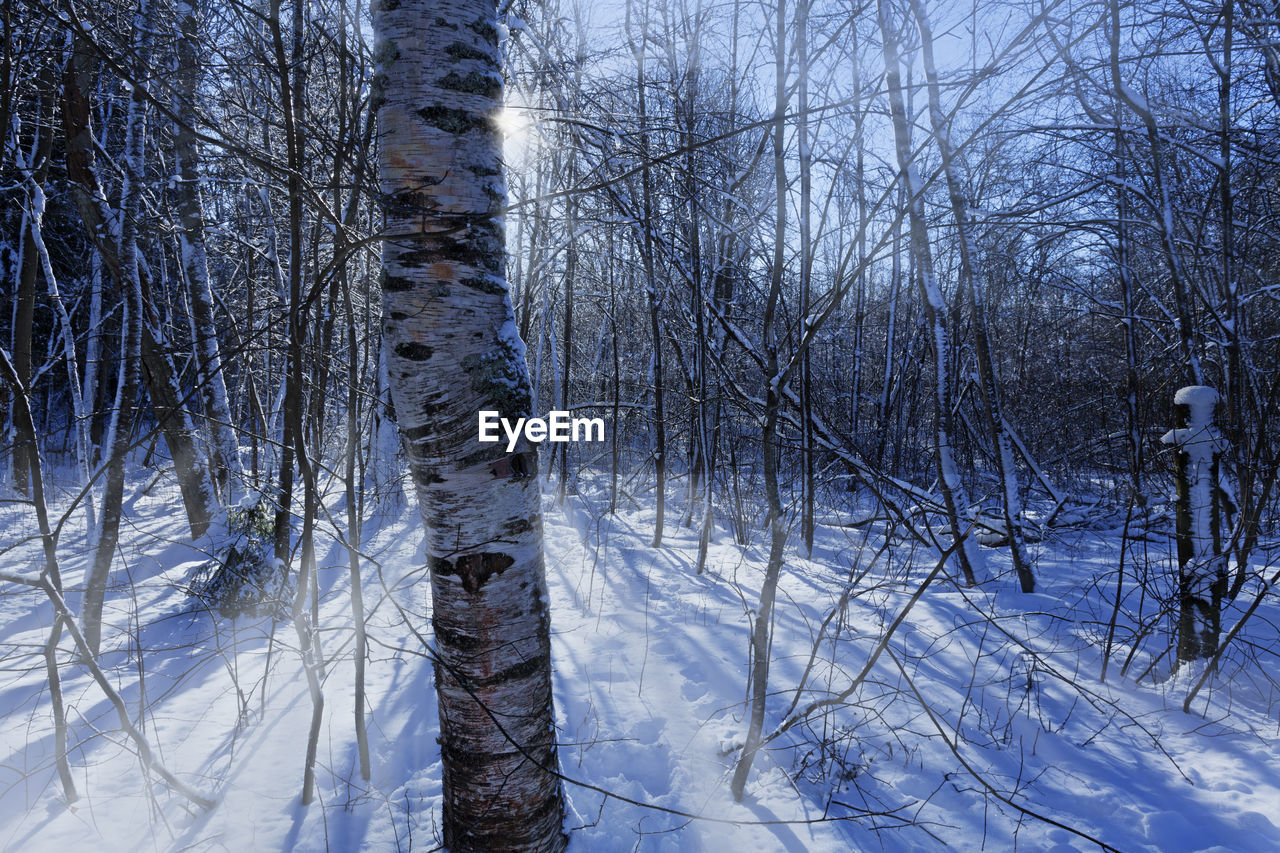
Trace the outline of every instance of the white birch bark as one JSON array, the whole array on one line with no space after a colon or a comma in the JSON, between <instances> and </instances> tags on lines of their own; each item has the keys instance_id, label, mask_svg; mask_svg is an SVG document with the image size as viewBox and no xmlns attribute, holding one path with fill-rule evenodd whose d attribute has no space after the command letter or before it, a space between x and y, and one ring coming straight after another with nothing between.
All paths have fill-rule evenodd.
<instances>
[{"instance_id":1,"label":"white birch bark","mask_svg":"<svg viewBox=\"0 0 1280 853\"><path fill-rule=\"evenodd\" d=\"M91 456L90 417L83 395L77 355L74 328L60 291L51 259L43 239L42 226L47 199L41 185L33 181L31 185L31 208L30 225L32 242L38 254L51 302L58 316L68 379L68 387L72 400L76 454L81 476L87 484L91 481L93 464ZM96 532L97 522L92 489L84 497L88 537L86 541L92 541Z\"/></svg>"},{"instance_id":2,"label":"white birch bark","mask_svg":"<svg viewBox=\"0 0 1280 853\"><path fill-rule=\"evenodd\" d=\"M444 797L444 843L452 851L559 850L564 846L562 789L558 777L551 690L549 629L535 453L527 443L506 454L504 445L478 443L477 412L486 408L512 419L530 414L530 382L504 273L502 148L494 117L503 96L494 0L384 0L373 8L379 66L376 82L380 135L380 170L385 222L383 249L384 340L392 395L426 529L433 604L435 676L440 715Z\"/></svg>"}]
</instances>

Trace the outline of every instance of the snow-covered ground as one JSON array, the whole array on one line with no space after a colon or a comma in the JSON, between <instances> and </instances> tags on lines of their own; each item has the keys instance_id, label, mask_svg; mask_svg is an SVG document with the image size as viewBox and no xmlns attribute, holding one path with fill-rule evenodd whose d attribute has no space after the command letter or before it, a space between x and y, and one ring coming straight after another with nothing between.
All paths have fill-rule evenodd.
<instances>
[{"instance_id":1,"label":"snow-covered ground","mask_svg":"<svg viewBox=\"0 0 1280 853\"><path fill-rule=\"evenodd\" d=\"M1098 678L1117 584L1120 531L1086 524L1057 529L1030 546L1040 587L1035 595L1018 594L1004 551L984 548L986 581L977 589L958 588L942 573L921 593L858 689L837 706L812 714L773 741L757 760L743 804L729 798L728 775L744 734L748 623L763 576L766 542L740 547L723 531L711 546L706 574L695 575L696 533L673 522L661 549L651 549L653 509L634 505L610 517L603 483L590 483L563 508L544 504L557 705L574 848L578 850L836 851L962 849L1091 850L1096 839L1118 850L1280 851L1280 729L1274 685L1280 607L1268 602L1255 614L1222 678L1183 713L1188 677L1167 678L1168 660L1156 660L1169 627L1151 598L1168 573L1168 546L1159 533L1129 551L1107 682ZM368 521L363 581L371 641L368 682L373 781L358 777L353 721L353 646L346 551L326 538L320 552L322 645L327 662L316 804L297 804L311 706L292 627L263 620L223 621L193 610L181 586L209 555L186 543L179 499L169 482L136 481L109 594L104 666L161 763L218 804L203 813L144 773L112 707L83 667L61 656L78 802L66 804L53 765L53 730L43 653L53 610L38 591L9 586L0 597L0 848L16 850L429 850L439 845L440 761L431 670L416 631L427 634L429 606L420 528L413 506ZM789 552L777 600L767 732L789 711L845 691L934 566L938 552L894 536L886 549L883 522L859 526L823 525L811 561ZM59 552L70 604L77 612L86 559L79 515L68 520ZM0 544L11 547L36 529L25 507L0 503ZM0 555L5 572L37 573L39 542L29 541ZM1136 613L1151 623L1135 649ZM1134 580L1143 571L1152 576L1145 593Z\"/></svg>"}]
</instances>

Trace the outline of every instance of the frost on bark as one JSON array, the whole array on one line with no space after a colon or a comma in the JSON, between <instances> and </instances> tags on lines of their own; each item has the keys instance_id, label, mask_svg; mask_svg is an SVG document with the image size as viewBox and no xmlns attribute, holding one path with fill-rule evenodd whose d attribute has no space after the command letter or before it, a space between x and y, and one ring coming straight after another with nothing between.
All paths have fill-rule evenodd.
<instances>
[{"instance_id":1,"label":"frost on bark","mask_svg":"<svg viewBox=\"0 0 1280 853\"><path fill-rule=\"evenodd\" d=\"M1161 442L1175 449L1176 499L1176 529L1179 578L1178 664L1213 657L1217 653L1221 605L1227 586L1226 557L1223 553L1220 490L1220 457L1226 445L1213 422L1219 395L1215 389L1204 386L1190 386L1179 389L1174 398L1174 428L1163 435Z\"/></svg>"},{"instance_id":2,"label":"frost on bark","mask_svg":"<svg viewBox=\"0 0 1280 853\"><path fill-rule=\"evenodd\" d=\"M479 444L476 413L486 408L511 419L530 414L530 382L505 278L501 138L493 116L501 106L502 86L494 0L379 0L373 17L378 36L375 102L381 137L379 158L384 215L383 282L384 340L391 393L427 533L426 550L431 579L444 795L444 843L451 851L560 850L567 841L562 828L563 796L558 776L550 672L549 620L542 551L536 457L527 443L506 454L504 444Z\"/></svg>"}]
</instances>

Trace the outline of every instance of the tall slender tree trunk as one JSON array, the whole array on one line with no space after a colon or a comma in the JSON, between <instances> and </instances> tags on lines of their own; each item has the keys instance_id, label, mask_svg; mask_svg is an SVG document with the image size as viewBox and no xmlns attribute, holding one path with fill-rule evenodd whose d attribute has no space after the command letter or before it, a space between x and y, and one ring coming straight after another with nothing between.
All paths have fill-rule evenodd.
<instances>
[{"instance_id":1,"label":"tall slender tree trunk","mask_svg":"<svg viewBox=\"0 0 1280 853\"><path fill-rule=\"evenodd\" d=\"M231 499L231 477L240 473L238 445L228 399L218 333L213 318L213 297L210 282L205 237L205 221L200 192L200 158L194 133L191 127L195 121L195 103L200 74L198 31L198 0L178 0L179 31L176 47L177 57L175 110L182 119L174 122L174 166L178 177L174 185L180 224L178 231L181 266L194 326L194 348L198 373L197 387L203 404L207 431L211 437L209 454L210 474L225 503Z\"/></svg>"},{"instance_id":2,"label":"tall slender tree trunk","mask_svg":"<svg viewBox=\"0 0 1280 853\"><path fill-rule=\"evenodd\" d=\"M608 314L612 373L612 396L611 423L615 426L610 431L610 490L609 515L616 515L619 492L619 483L621 463L621 452L619 435L621 431L621 360L619 346L617 283L616 278L617 267L611 264L608 268L609 302L609 310ZM608 231L606 237L609 257L613 257L615 250L615 239L613 231Z\"/></svg>"},{"instance_id":3,"label":"tall slender tree trunk","mask_svg":"<svg viewBox=\"0 0 1280 853\"><path fill-rule=\"evenodd\" d=\"M741 801L754 759L760 747L768 692L773 611L782 565L787 532L779 480L778 423L783 390L780 386L780 365L774 320L781 300L785 256L787 183L785 138L787 102L786 0L778 0L776 7L775 99L773 129L773 152L775 179L774 242L769 289L762 324L763 345L765 360L765 405L763 431L761 437L763 473L767 504L770 550L758 606L751 627L748 693L750 701L750 715L746 739L731 780L731 793L736 801Z\"/></svg>"},{"instance_id":4,"label":"tall slender tree trunk","mask_svg":"<svg viewBox=\"0 0 1280 853\"><path fill-rule=\"evenodd\" d=\"M119 231L112 228L112 219L94 170L94 147L89 96L96 71L94 48L83 37L76 37L62 80L62 118L66 144L66 165L77 208L89 236L123 300L136 290L139 301L132 314L140 325L139 356L144 365L146 385L158 423L170 451L193 538L201 537L208 527L214 504L207 469L195 443L172 365L168 362L158 312L150 297L150 281L144 268L137 261L136 231L129 236L135 244L126 246L123 207L128 203L137 204L123 195ZM144 140L139 139L138 162L125 165L142 169L141 148ZM145 79L146 69L139 69L140 79ZM143 93L135 93L135 97L145 100Z\"/></svg>"},{"instance_id":5,"label":"tall slender tree trunk","mask_svg":"<svg viewBox=\"0 0 1280 853\"><path fill-rule=\"evenodd\" d=\"M653 183L648 146L645 52L646 39L643 35L636 43L638 117L641 125L640 138L642 165L641 181L642 185L641 251L645 277L645 286L652 351L649 367L652 401L652 424L651 443L655 468L655 527L652 547L661 547L665 520L666 465L666 425L664 389L663 345L661 315L662 299L655 267L653 229Z\"/></svg>"},{"instance_id":6,"label":"tall slender tree trunk","mask_svg":"<svg viewBox=\"0 0 1280 853\"><path fill-rule=\"evenodd\" d=\"M1153 216L1174 296L1174 318L1188 385L1204 385L1204 375L1195 343L1190 298L1187 288L1187 278L1179 252L1170 186L1171 176L1165 159L1164 142L1153 110L1144 95L1131 89L1124 81L1119 56L1121 16L1121 0L1109 0L1110 24L1110 67L1113 87L1120 100L1143 122L1151 157L1151 177L1154 187Z\"/></svg>"},{"instance_id":7,"label":"tall slender tree trunk","mask_svg":"<svg viewBox=\"0 0 1280 853\"><path fill-rule=\"evenodd\" d=\"M42 542L49 587L59 594L63 591L60 569L57 558L57 539L49 517L47 504L44 493L42 471L34 422L28 398L28 389L21 383L11 360L6 352L0 347L0 376L12 395L15 430L32 449L30 476L31 503L35 511ZM68 805L79 800L68 760L68 730L57 656L58 645L66 620L62 613L57 613L44 648L52 715L54 719L55 763Z\"/></svg>"},{"instance_id":8,"label":"tall slender tree trunk","mask_svg":"<svg viewBox=\"0 0 1280 853\"><path fill-rule=\"evenodd\" d=\"M892 227L891 245L892 249L889 298L882 386L878 402L877 420L879 433L876 454L877 465L883 465L886 446L890 432L890 417L893 398L899 298L902 276L901 251L901 230L900 219L895 217ZM899 211L906 203L904 186L898 188ZM891 466L889 470L894 473L896 466Z\"/></svg>"},{"instance_id":9,"label":"tall slender tree trunk","mask_svg":"<svg viewBox=\"0 0 1280 853\"><path fill-rule=\"evenodd\" d=\"M569 411L569 404L573 347L573 316L575 293L575 280L578 274L578 262L576 201L571 195L566 201L566 229L567 233L563 317L563 356L559 403L562 410ZM568 459L569 442L564 442L557 449L559 460L559 481L557 485L557 500L562 506L566 496L569 476ZM569 186L573 186L573 169L571 165L567 170Z\"/></svg>"},{"instance_id":10,"label":"tall slender tree trunk","mask_svg":"<svg viewBox=\"0 0 1280 853\"><path fill-rule=\"evenodd\" d=\"M296 453L304 439L294 431L302 428L302 344L306 331L305 309L302 300L303 213L301 180L302 156L299 125L300 67L294 67L301 58L301 3L294 3L292 57L286 54L281 19L282 0L272 0L269 24L284 123L287 162L289 166L288 189L289 224L289 265L287 275L287 339L282 391L280 456L274 525L274 556L281 565L288 565L291 547L292 515Z\"/></svg>"},{"instance_id":11,"label":"tall slender tree trunk","mask_svg":"<svg viewBox=\"0 0 1280 853\"><path fill-rule=\"evenodd\" d=\"M649 439L655 470L655 529L651 547L661 547L665 524L666 462L666 428L664 378L664 354L661 313L664 293L658 282L655 258L653 182L649 141L646 61L648 48L649 4L645 1L643 18L638 24L639 30L631 40L636 69L636 87L638 134L641 165L641 215L637 224L639 248L644 275L644 284L652 351L648 367L652 404L650 408L651 424ZM632 33L633 2L627 2L625 31Z\"/></svg>"},{"instance_id":12,"label":"tall slender tree trunk","mask_svg":"<svg viewBox=\"0 0 1280 853\"><path fill-rule=\"evenodd\" d=\"M691 149L686 166L686 173L689 177L688 200L690 221L691 293L694 323L695 344L693 356L695 395L693 427L695 431L700 487L691 491L690 502L699 504L700 511L698 548L696 560L696 572L701 574L705 567L714 524L713 491L715 476L715 456L712 433L709 423L714 416L709 390L710 381L708 363L709 353L702 265L702 246L697 213L698 207L692 179L694 173ZM691 106L688 117L690 132L692 127L693 114Z\"/></svg>"},{"instance_id":13,"label":"tall slender tree trunk","mask_svg":"<svg viewBox=\"0 0 1280 853\"><path fill-rule=\"evenodd\" d=\"M156 420L170 452L193 539L198 538L207 530L216 506L215 493L206 460L196 440L196 431L185 405L186 396L179 383L178 371L171 360L159 310L153 297L150 279L139 269L138 282L140 290L142 333L140 355L143 367L143 375Z\"/></svg>"},{"instance_id":14,"label":"tall slender tree trunk","mask_svg":"<svg viewBox=\"0 0 1280 853\"><path fill-rule=\"evenodd\" d=\"M136 219L144 159L146 104L140 88L134 87L129 101L125 124L124 175L121 192L120 255L124 318L121 354L121 379L118 383L110 433L109 450L101 529L92 564L87 575L82 613L83 633L88 653L95 656L99 653L102 630L102 616L110 569L118 541L122 514L126 459L130 446L135 415L134 400L140 381L142 354L142 293L137 245ZM144 72L149 55L151 17L148 3L144 0L134 17L137 72Z\"/></svg>"},{"instance_id":15,"label":"tall slender tree trunk","mask_svg":"<svg viewBox=\"0 0 1280 853\"><path fill-rule=\"evenodd\" d=\"M312 712L303 769L301 804L308 805L313 799L314 769L324 705L321 683L323 668L318 638L318 585L314 547L314 521L318 509L317 474L308 451L306 424L307 408L303 393L304 376L303 341L307 334L308 313L302 295L304 220L302 185L305 152L301 125L305 83L303 53L305 17L305 3L294 2L291 18L290 47L286 55L280 13L283 0L272 0L269 25L281 100L288 166L289 240L287 347L283 389L281 459L274 537L275 558L280 566L287 566L290 555L295 462L302 476L303 495L301 549L293 617L312 706ZM311 601L310 613L305 606L309 593Z\"/></svg>"},{"instance_id":16,"label":"tall slender tree trunk","mask_svg":"<svg viewBox=\"0 0 1280 853\"><path fill-rule=\"evenodd\" d=\"M1127 176L1127 163L1117 104L1115 135L1115 156L1118 181L1116 191L1116 265L1121 292L1126 354L1126 393L1125 398L1130 478L1135 502L1141 509L1146 507L1146 499L1143 489L1144 450L1142 435L1142 421L1140 404L1141 382L1139 367L1136 290L1129 258L1129 214L1128 191L1124 184Z\"/></svg>"},{"instance_id":17,"label":"tall slender tree trunk","mask_svg":"<svg viewBox=\"0 0 1280 853\"><path fill-rule=\"evenodd\" d=\"M1234 472L1238 480L1237 496L1242 533L1237 539L1235 576L1228 594L1233 600L1246 580L1247 566L1254 535L1256 464L1249 452L1251 443L1244 417L1246 388L1249 378L1244 367L1242 340L1245 333L1236 249L1232 132L1232 86L1235 13L1235 0L1224 0L1222 14L1223 39L1221 60L1215 64L1219 78L1219 195L1221 226L1221 328L1226 356L1226 385L1227 433L1234 455Z\"/></svg>"},{"instance_id":18,"label":"tall slender tree trunk","mask_svg":"<svg viewBox=\"0 0 1280 853\"><path fill-rule=\"evenodd\" d=\"M257 380L259 360L257 356L259 335L258 309L256 297L257 287L255 283L255 252L245 250L243 259L245 272L245 313L242 357L247 368L244 372L244 390L248 420L250 461L248 473L250 487L256 494L261 487L261 459L260 443L267 433L268 421L262 402ZM242 199L244 217L248 218L251 213L254 195L247 183Z\"/></svg>"},{"instance_id":19,"label":"tall slender tree trunk","mask_svg":"<svg viewBox=\"0 0 1280 853\"><path fill-rule=\"evenodd\" d=\"M36 282L42 259L48 256L40 242L44 195L43 186L47 179L53 143L53 131L43 126L45 109L43 95L34 125L32 147L26 164L28 175L27 185L28 199L23 211L20 236L21 254L12 315L13 357L12 363L20 385L25 389L30 387L33 365L33 328L36 300ZM11 456L13 488L25 495L30 489L31 470L37 448L28 444L16 428L18 402L14 401L10 421L15 427L15 440ZM50 86L54 63L48 62L42 73L42 85ZM0 132L7 135L10 129L3 125Z\"/></svg>"},{"instance_id":20,"label":"tall slender tree trunk","mask_svg":"<svg viewBox=\"0 0 1280 853\"><path fill-rule=\"evenodd\" d=\"M381 189L384 207L383 260L384 339L392 394L427 535L426 550L431 579L435 671L443 769L443 841L451 851L557 851L565 848L563 791L559 780L551 690L549 626L535 452L524 441L509 455L504 444L478 443L478 411L495 410L510 420L530 414L532 388L505 278L501 137L492 117L502 103L502 78L494 0L401 0L375 6Z\"/></svg>"},{"instance_id":21,"label":"tall slender tree trunk","mask_svg":"<svg viewBox=\"0 0 1280 853\"><path fill-rule=\"evenodd\" d=\"M949 128L943 111L933 51L933 35L923 0L909 0L921 38L921 50L927 85L931 130L940 153L954 221L958 232L962 279L969 296L979 372L983 418L995 445L995 456L1004 498L1003 513L1012 563L1023 593L1034 592L1035 578L1028 560L1021 530L1022 512L1012 448L1001 406L999 381L992 355L986 316L987 279L981 266L969 203L960 177L956 154L951 144Z\"/></svg>"},{"instance_id":22,"label":"tall slender tree trunk","mask_svg":"<svg viewBox=\"0 0 1280 853\"><path fill-rule=\"evenodd\" d=\"M81 380L74 328L70 314L62 297L51 258L43 239L43 218L46 207L46 198L41 182L32 179L30 183L31 193L30 225L32 241L40 259L47 286L50 302L58 316L68 380L68 390L71 397L77 460L85 483L90 483L94 465L91 448L90 429L91 415L86 406ZM84 496L84 502L89 542L96 535L97 521L92 491Z\"/></svg>"},{"instance_id":23,"label":"tall slender tree trunk","mask_svg":"<svg viewBox=\"0 0 1280 853\"><path fill-rule=\"evenodd\" d=\"M813 259L811 224L812 163L808 114L809 104L808 89L809 77L808 20L810 0L799 0L796 13L797 101L798 173L800 188L798 223L799 229L800 292L799 297L800 335L802 342L808 335L810 318ZM815 527L815 457L814 453L812 383L810 363L810 347L802 344L804 348L800 355L799 376L802 497L801 516L801 536L806 555L812 555Z\"/></svg>"},{"instance_id":24,"label":"tall slender tree trunk","mask_svg":"<svg viewBox=\"0 0 1280 853\"><path fill-rule=\"evenodd\" d=\"M357 471L361 432L361 401L365 394L359 378L368 375L367 357L361 364L358 329L348 271L351 260L347 229L357 223L362 193L353 188L343 204L345 153L348 149L343 147L334 168L333 209L343 213L342 224L334 229L335 287L341 299L346 353L346 433L343 480L346 505L346 540L355 644L354 653L353 714L361 779L368 781L371 777L371 763L366 721L366 670L368 646L362 584L360 553L365 489L363 471ZM348 95L339 100L339 127L357 153L352 176L357 181L365 172L374 129L374 116L365 117L362 139L356 133L362 115L349 109L348 104L355 102L354 92L360 72L347 49L350 35L347 7L339 7L338 35L343 51L340 55L341 79Z\"/></svg>"},{"instance_id":25,"label":"tall slender tree trunk","mask_svg":"<svg viewBox=\"0 0 1280 853\"><path fill-rule=\"evenodd\" d=\"M32 370L32 336L38 263L31 235L32 226L28 205L22 216L21 238L22 242L22 259L19 268L12 319L13 366L23 388L30 386ZM30 487L30 471L32 458L35 448L30 447L16 429L16 413L11 404L10 423L13 433L13 451L10 457L13 489L22 494L27 494Z\"/></svg>"},{"instance_id":26,"label":"tall slender tree trunk","mask_svg":"<svg viewBox=\"0 0 1280 853\"><path fill-rule=\"evenodd\" d=\"M923 200L924 188L916 169L911 148L910 128L902 86L897 33L888 0L878 0L878 19L881 32L891 116L894 129L896 155L901 177L906 186L910 238L933 352L935 388L933 398L935 422L935 457L939 474L939 483L953 537L966 537L956 553L966 584L977 584L974 569L976 558L971 537L966 536L960 518L967 502L954 457L953 403L949 345L945 319L946 305L934 270Z\"/></svg>"},{"instance_id":27,"label":"tall slender tree trunk","mask_svg":"<svg viewBox=\"0 0 1280 853\"><path fill-rule=\"evenodd\" d=\"M855 181L857 186L858 230L856 251L857 279L855 286L853 360L850 382L850 437L855 446L859 446L859 437L861 429L861 390L863 382L865 332L868 267L867 256L867 205L865 175L865 155L863 143L865 118L860 111L856 119L856 141ZM855 93L859 88L859 74L855 71L854 78Z\"/></svg>"},{"instance_id":28,"label":"tall slender tree trunk","mask_svg":"<svg viewBox=\"0 0 1280 853\"><path fill-rule=\"evenodd\" d=\"M857 280L855 286L853 361L850 382L850 437L855 447L862 446L859 442L861 427L861 408L864 361L866 307L868 274L867 245L868 216L867 203L865 132L867 114L861 102L863 81L860 59L862 52L861 43L855 27L851 33L851 74L852 90L856 99L853 118L855 124L854 135L855 159L854 170L857 210L857 233L856 242ZM893 342L886 341L886 361L891 362L890 350ZM883 418L878 425L883 431Z\"/></svg>"},{"instance_id":29,"label":"tall slender tree trunk","mask_svg":"<svg viewBox=\"0 0 1280 853\"><path fill-rule=\"evenodd\" d=\"M360 371L357 359L357 331L350 287L343 263L340 274L346 334L347 361L346 442L344 457L344 492L346 501L347 547L355 639L355 682L353 686L354 718L361 778L368 782L371 774L370 758L365 711L366 687L367 638L361 578L360 552L363 516L362 509L363 482L357 483L356 463L360 437L359 415L361 404ZM335 248L345 252L345 244Z\"/></svg>"},{"instance_id":30,"label":"tall slender tree trunk","mask_svg":"<svg viewBox=\"0 0 1280 853\"><path fill-rule=\"evenodd\" d=\"M100 378L100 361L102 357L103 325L103 274L101 256L95 247L90 249L89 311L84 372L81 395L86 411L86 430L88 437L88 460L91 468L98 464L98 445L100 420L96 417Z\"/></svg>"}]
</instances>

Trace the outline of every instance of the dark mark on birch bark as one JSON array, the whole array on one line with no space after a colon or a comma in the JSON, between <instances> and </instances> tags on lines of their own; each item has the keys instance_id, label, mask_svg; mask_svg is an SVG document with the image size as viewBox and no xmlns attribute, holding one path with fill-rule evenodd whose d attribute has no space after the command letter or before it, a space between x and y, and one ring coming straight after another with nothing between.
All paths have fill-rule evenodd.
<instances>
[{"instance_id":1,"label":"dark mark on birch bark","mask_svg":"<svg viewBox=\"0 0 1280 853\"><path fill-rule=\"evenodd\" d=\"M514 559L510 555L497 553L464 554L453 561L437 557L430 557L430 570L434 573L444 576L454 575L458 576L465 590L474 595L493 575L499 575L514 563Z\"/></svg>"},{"instance_id":2,"label":"dark mark on birch bark","mask_svg":"<svg viewBox=\"0 0 1280 853\"><path fill-rule=\"evenodd\" d=\"M425 361L429 359L433 353L433 349L429 346L416 342L411 341L396 344L393 350L396 356L409 360L416 361Z\"/></svg>"}]
</instances>

